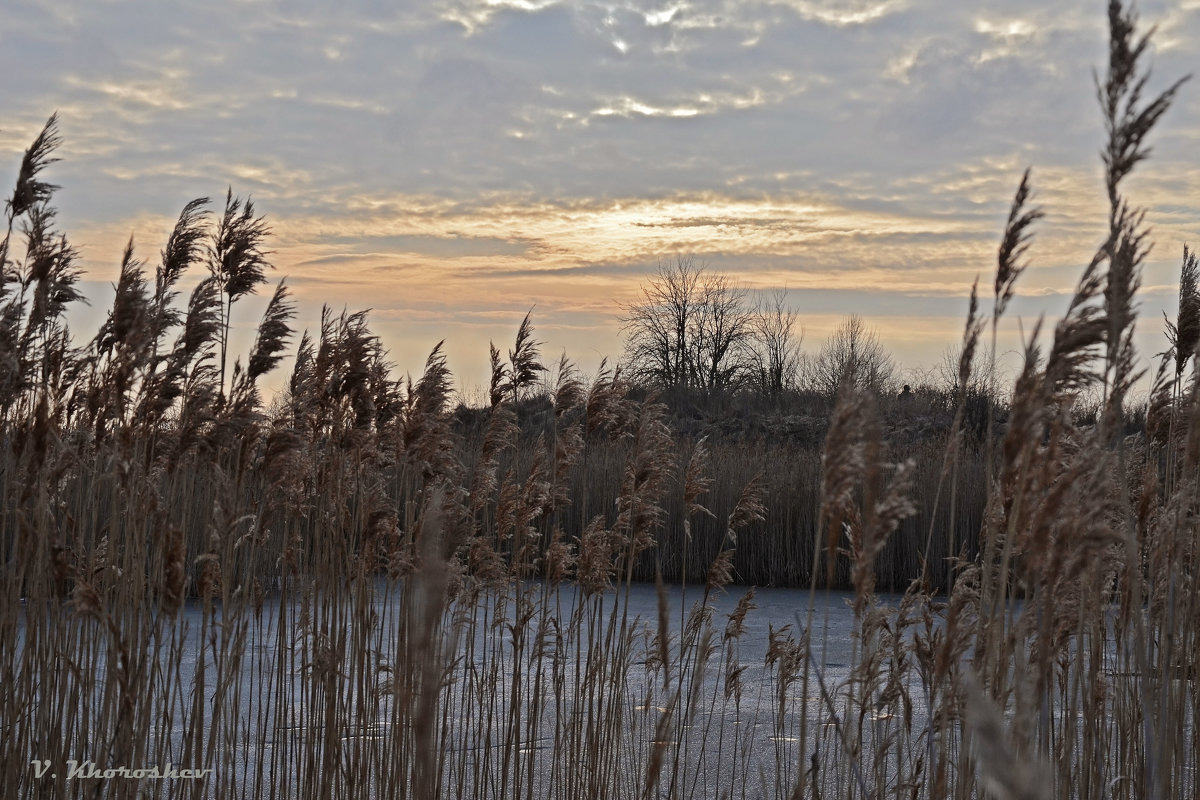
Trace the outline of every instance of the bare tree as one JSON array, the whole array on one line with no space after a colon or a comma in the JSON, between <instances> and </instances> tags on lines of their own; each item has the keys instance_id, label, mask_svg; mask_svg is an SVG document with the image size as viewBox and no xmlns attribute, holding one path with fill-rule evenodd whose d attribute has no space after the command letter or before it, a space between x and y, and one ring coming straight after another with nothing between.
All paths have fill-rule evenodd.
<instances>
[{"instance_id":1,"label":"bare tree","mask_svg":"<svg viewBox=\"0 0 1200 800\"><path fill-rule=\"evenodd\" d=\"M766 394L777 394L794 385L799 373L801 358L800 346L804 330L796 331L796 311L786 304L787 289L781 289L759 303L752 321L752 350L753 380L759 390Z\"/></svg>"},{"instance_id":2,"label":"bare tree","mask_svg":"<svg viewBox=\"0 0 1200 800\"><path fill-rule=\"evenodd\" d=\"M741 384L746 373L749 340L753 332L753 315L746 305L746 289L733 286L726 275L706 273L701 276L700 298L692 340L694 351L692 361L696 386L707 391L733 388Z\"/></svg>"},{"instance_id":3,"label":"bare tree","mask_svg":"<svg viewBox=\"0 0 1200 800\"><path fill-rule=\"evenodd\" d=\"M746 351L752 332L753 315L746 305L746 290L731 284L727 276L707 272L691 255L680 255L673 260L660 263L656 275L643 287L641 301L623 307L622 327L627 337L625 360L631 373L641 380L664 387L694 387L710 391L734 387L741 383L747 371Z\"/></svg>"},{"instance_id":4,"label":"bare tree","mask_svg":"<svg viewBox=\"0 0 1200 800\"><path fill-rule=\"evenodd\" d=\"M891 357L883 348L875 331L867 328L859 315L852 315L843 319L833 333L823 344L819 352L810 365L808 378L814 389L830 395L836 394L845 382L852 382L861 388L878 393L888 390L895 371L895 364Z\"/></svg>"},{"instance_id":5,"label":"bare tree","mask_svg":"<svg viewBox=\"0 0 1200 800\"><path fill-rule=\"evenodd\" d=\"M940 359L927 378L928 382L938 389L954 395L964 388L960 386L960 373L962 366L962 342L947 345L943 348ZM990 367L986 364L984 354L976 349L971 355L968 382L965 388L966 392L986 393L990 384Z\"/></svg>"},{"instance_id":6,"label":"bare tree","mask_svg":"<svg viewBox=\"0 0 1200 800\"><path fill-rule=\"evenodd\" d=\"M690 335L699 302L699 287L702 269L691 256L680 255L673 262L663 261L658 266L656 276L643 286L641 301L623 307L622 328L627 336L625 359L632 374L639 378L664 387L686 386L690 384L689 375Z\"/></svg>"}]
</instances>

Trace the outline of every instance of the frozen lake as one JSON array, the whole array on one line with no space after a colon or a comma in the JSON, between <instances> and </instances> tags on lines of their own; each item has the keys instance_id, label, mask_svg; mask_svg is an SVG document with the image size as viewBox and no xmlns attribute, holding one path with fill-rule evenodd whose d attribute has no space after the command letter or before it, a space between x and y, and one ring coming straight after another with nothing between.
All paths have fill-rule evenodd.
<instances>
[{"instance_id":1,"label":"frozen lake","mask_svg":"<svg viewBox=\"0 0 1200 800\"><path fill-rule=\"evenodd\" d=\"M322 592L296 588L206 612L198 602L185 605L175 617L142 616L139 630L83 615L51 616L21 629L14 651L70 646L95 656L90 671L53 660L36 679L46 700L7 741L29 743L12 763L35 763L18 774L18 796L85 796L97 790L99 778L79 778L78 764L94 764L94 770L164 768L203 770L203 779L113 778L133 797L526 797L530 798L633 797L649 795L679 797L785 797L800 778L821 783L824 794L852 783L860 796L904 794L935 756L957 759L958 723L935 736L928 709L943 707L930 676L946 626L938 601L884 594L859 618L850 593L758 588L749 603L739 587L706 595L696 587L637 585L585 598L575 585L534 582L449 602L414 585L359 582ZM1125 681L1109 640L1101 649L1112 691ZM1076 709L1073 724L1056 709L1054 725L1083 726L1085 712ZM114 660L114 644L134 653ZM969 658L969 646L952 657Z\"/></svg>"},{"instance_id":2,"label":"frozen lake","mask_svg":"<svg viewBox=\"0 0 1200 800\"><path fill-rule=\"evenodd\" d=\"M831 768L839 757L832 718L889 729L898 723L899 703L875 703L861 716L849 706L850 665L860 658L851 594L758 588L738 630L729 623L746 591L736 586L704 597L703 587L666 586L661 607L655 586L638 584L584 600L574 585L524 584L520 590L486 594L430 617L394 584L379 583L334 597L306 593L266 596L260 604L206 614L198 603L187 604L175 618L146 627L144 649L164 666L159 677L147 676L141 692L148 729L124 752L99 746L108 738L103 730L77 736L61 751L29 753L38 763L93 762L97 768L163 766L206 770L205 793L227 797L297 794L390 797L412 785L411 763L431 759L439 766L428 787L441 796L571 797L594 792L614 775L629 776L629 786L612 786L613 797L639 793L653 757L659 759L660 790L693 797L769 795L805 770ZM115 691L105 675L110 652L103 635L96 635L99 670L59 677L78 681L79 703L103 709ZM145 780L143 796L182 796L197 788L189 780ZM869 678L854 690L874 699L884 685ZM919 701L908 708L908 725L925 724ZM76 636L96 634L95 621L79 618ZM76 769L74 781L61 785L68 794L89 785ZM922 693L910 674L903 691L914 699ZM881 604L896 606L901 598L883 595Z\"/></svg>"}]
</instances>

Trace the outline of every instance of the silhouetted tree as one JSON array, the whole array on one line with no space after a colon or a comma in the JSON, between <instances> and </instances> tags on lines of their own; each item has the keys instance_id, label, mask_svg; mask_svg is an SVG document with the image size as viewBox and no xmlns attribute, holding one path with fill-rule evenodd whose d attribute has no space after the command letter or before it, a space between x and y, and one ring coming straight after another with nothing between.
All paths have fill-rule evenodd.
<instances>
[{"instance_id":1,"label":"silhouetted tree","mask_svg":"<svg viewBox=\"0 0 1200 800\"><path fill-rule=\"evenodd\" d=\"M625 352L625 360L632 375L664 387L686 386L689 382L689 337L699 299L700 268L690 256L678 256L674 262L664 261L659 264L656 275L642 289L642 300L623 308L622 327L628 337Z\"/></svg>"},{"instance_id":2,"label":"silhouetted tree","mask_svg":"<svg viewBox=\"0 0 1200 800\"><path fill-rule=\"evenodd\" d=\"M662 387L692 387L708 391L735 387L743 383L749 371L750 340L753 334L753 314L746 305L746 290L731 284L727 276L708 272L689 254L659 264L656 275L643 287L641 301L623 307L622 327L626 335L625 362L631 374L640 380Z\"/></svg>"},{"instance_id":3,"label":"silhouetted tree","mask_svg":"<svg viewBox=\"0 0 1200 800\"><path fill-rule=\"evenodd\" d=\"M829 395L835 395L844 383L850 381L862 389L877 393L887 390L895 372L894 360L883 348L876 333L866 327L861 317L852 315L845 318L823 344L818 354L810 363L808 379L813 388Z\"/></svg>"},{"instance_id":4,"label":"silhouetted tree","mask_svg":"<svg viewBox=\"0 0 1200 800\"><path fill-rule=\"evenodd\" d=\"M758 390L766 394L777 394L794 385L798 377L801 361L800 346L804 332L796 333L796 312L786 304L786 289L781 289L759 303L752 320L752 345L751 360L753 367L753 380Z\"/></svg>"},{"instance_id":5,"label":"silhouetted tree","mask_svg":"<svg viewBox=\"0 0 1200 800\"><path fill-rule=\"evenodd\" d=\"M703 273L700 282L700 302L697 308L696 323L692 337L694 378L695 385L707 391L733 388L742 384L747 374L754 316L746 304L746 289L731 284L728 277L722 274Z\"/></svg>"}]
</instances>

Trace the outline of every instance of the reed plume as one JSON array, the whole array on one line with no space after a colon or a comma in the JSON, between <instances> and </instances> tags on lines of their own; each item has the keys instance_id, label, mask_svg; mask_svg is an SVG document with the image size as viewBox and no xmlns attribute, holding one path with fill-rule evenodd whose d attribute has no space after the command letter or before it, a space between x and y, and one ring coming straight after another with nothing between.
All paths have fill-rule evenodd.
<instances>
[{"instance_id":1,"label":"reed plume","mask_svg":"<svg viewBox=\"0 0 1200 800\"><path fill-rule=\"evenodd\" d=\"M1040 207L1026 208L1032 192L1030 181L1030 170L1026 169L1011 204L1007 222L998 253L998 264L994 285L994 300L993 319L1002 316L1013 294L1015 282L1028 266L1026 256L1032 238L1029 228L1045 215Z\"/></svg>"},{"instance_id":2,"label":"reed plume","mask_svg":"<svg viewBox=\"0 0 1200 800\"><path fill-rule=\"evenodd\" d=\"M258 286L266 282L265 270L271 267L267 257L270 253L263 248L270 231L264 217L256 217L252 201L233 197L231 186L227 191L223 212L209 238L206 249L207 264L210 274L216 281L222 295L223 313L220 346L220 389L224 393L229 332L233 304L243 296L255 293Z\"/></svg>"},{"instance_id":3,"label":"reed plume","mask_svg":"<svg viewBox=\"0 0 1200 800\"><path fill-rule=\"evenodd\" d=\"M204 252L204 241L208 216L207 206L211 200L205 197L192 200L184 206L160 256L160 262L156 270L153 312L153 333L156 344L170 328L180 325L183 319L173 305L178 295L174 288L185 272L193 265L199 262Z\"/></svg>"},{"instance_id":4,"label":"reed plume","mask_svg":"<svg viewBox=\"0 0 1200 800\"><path fill-rule=\"evenodd\" d=\"M1175 363L1175 380L1179 383L1188 362L1195 354L1200 341L1200 267L1197 262L1197 256L1185 244L1180 274L1178 310L1176 323L1166 321L1167 335Z\"/></svg>"},{"instance_id":5,"label":"reed plume","mask_svg":"<svg viewBox=\"0 0 1200 800\"><path fill-rule=\"evenodd\" d=\"M25 150L19 169L16 183L12 195L6 202L10 233L13 220L25 214L38 205L48 201L58 186L40 180L38 176L47 166L57 161L53 154L56 149L61 146L62 141L58 128L58 115L56 111L49 118L29 148Z\"/></svg>"},{"instance_id":6,"label":"reed plume","mask_svg":"<svg viewBox=\"0 0 1200 800\"><path fill-rule=\"evenodd\" d=\"M514 402L520 399L523 392L533 386L540 372L545 372L546 368L540 362L540 343L533 338L533 329L530 310L526 314L518 328L513 348L509 352L509 363L507 371L507 384L506 389ZM493 366L493 376L495 371Z\"/></svg>"}]
</instances>

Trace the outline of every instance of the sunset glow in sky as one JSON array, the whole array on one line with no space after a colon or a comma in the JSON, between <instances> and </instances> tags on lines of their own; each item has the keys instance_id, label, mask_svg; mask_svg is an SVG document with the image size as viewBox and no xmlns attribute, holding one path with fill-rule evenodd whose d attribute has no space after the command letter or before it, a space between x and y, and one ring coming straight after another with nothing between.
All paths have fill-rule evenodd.
<instances>
[{"instance_id":1,"label":"sunset glow in sky","mask_svg":"<svg viewBox=\"0 0 1200 800\"><path fill-rule=\"evenodd\" d=\"M860 312L906 368L931 367L960 335L972 280L990 292L997 246L1013 191L1030 165L1037 201L1045 210L1001 347L1015 347L1018 316L1028 331L1039 313L1061 314L1078 273L1100 242L1107 215L1098 154L1104 137L1092 74L1108 57L1104 1L1002 0L983 9L953 0L645 0L454 0L346 5L220 0L182 3L15 0L6 4L0 36L0 187L9 192L24 148L55 109L65 143L46 178L58 184L61 227L83 249L93 329L104 311L128 235L152 266L183 203L197 196L250 195L274 227L273 261L300 300L300 326L316 326L321 305L372 309L371 320L401 371L418 372L431 346L445 338L452 368L465 390L484 382L489 338L504 350L530 307L548 362L564 350L587 371L621 351L618 315L659 261L687 252L757 293L786 286L812 352L843 315ZM1162 311L1173 314L1182 245L1200 243L1200 82L1187 85L1152 137L1153 155L1128 184L1130 199L1146 207L1156 246L1145 269L1140 332L1145 352L1163 350ZM1200 0L1139 3L1142 25L1156 25L1151 91L1199 69ZM234 310L247 332L256 323L261 301Z\"/></svg>"}]
</instances>

